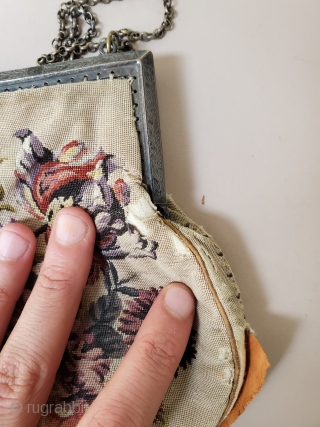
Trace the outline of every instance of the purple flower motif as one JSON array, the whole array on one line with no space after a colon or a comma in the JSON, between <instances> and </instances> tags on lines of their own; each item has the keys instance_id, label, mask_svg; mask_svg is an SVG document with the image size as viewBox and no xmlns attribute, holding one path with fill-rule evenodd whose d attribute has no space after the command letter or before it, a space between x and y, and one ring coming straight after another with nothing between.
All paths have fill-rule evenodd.
<instances>
[{"instance_id":1,"label":"purple flower motif","mask_svg":"<svg viewBox=\"0 0 320 427\"><path fill-rule=\"evenodd\" d=\"M123 314L120 318L120 325L117 329L127 336L124 341L130 346L133 342L137 333L141 325L152 305L160 291L152 287L148 290L138 290L138 296L132 300L126 301L127 308L123 310ZM196 341L195 337L197 333L196 329L192 329L185 352L179 364L179 366L175 374L175 379L178 375L179 370L181 367L184 371L191 365L192 359L196 359L197 350L195 349Z\"/></svg>"},{"instance_id":2,"label":"purple flower motif","mask_svg":"<svg viewBox=\"0 0 320 427\"><path fill-rule=\"evenodd\" d=\"M129 284L132 277L120 280L115 266L112 260L116 259L149 257L156 260L157 242L147 240L131 225L126 222L124 207L130 203L130 186L120 177L110 186L111 174L120 168L114 156L107 154L100 148L93 154L83 142L71 141L56 153L43 146L40 140L28 129L21 129L13 135L21 140L22 148L18 154L15 171L17 200L26 212L41 221L41 226L34 232L37 237L44 232L47 242L49 237L54 219L59 210L68 206L79 206L86 210L93 218L97 229L96 244L88 285L93 285L104 274L105 284L105 292L97 296L87 309L80 309L71 333L63 359L57 374L55 387L50 397L55 403L63 401L72 402L91 403L103 387L113 359L121 359L127 351L132 342L131 336L125 337L128 333L125 320L120 317L123 310L123 295L136 299L126 302L129 308L134 308L145 301L141 315L134 325L135 334L158 291L154 289L146 291L136 289ZM76 425L80 415L74 414L60 418L57 414L55 426ZM24 295L29 295L37 277L35 273L31 273ZM21 297L17 306L21 313L26 298Z\"/></svg>"},{"instance_id":3,"label":"purple flower motif","mask_svg":"<svg viewBox=\"0 0 320 427\"><path fill-rule=\"evenodd\" d=\"M22 149L18 156L15 173L16 179L17 199L24 209L33 216L45 222L46 226L41 228L41 232L46 231L48 235L54 219L57 213L61 208L69 206L80 206L92 215L97 228L97 247L104 257L120 259L127 257L149 257L156 259L157 242L149 242L141 236L133 227L126 223L123 207L130 202L130 186L122 179L117 179L112 188L108 181L110 175L119 168L113 155L107 155L100 147L95 154L91 153L84 143L76 141L72 141L64 146L61 151L56 154L44 147L40 140L28 129L23 129L16 132L14 136L20 139L22 143ZM120 244L119 237L127 233L126 244Z\"/></svg>"},{"instance_id":4,"label":"purple flower motif","mask_svg":"<svg viewBox=\"0 0 320 427\"><path fill-rule=\"evenodd\" d=\"M120 325L117 329L122 332L126 335L125 341L128 345L132 345L135 337L139 330L141 325L152 305L160 291L153 287L148 290L138 290L138 297L134 298L134 300L130 300L126 301L127 308L123 310L123 314L120 318Z\"/></svg>"}]
</instances>

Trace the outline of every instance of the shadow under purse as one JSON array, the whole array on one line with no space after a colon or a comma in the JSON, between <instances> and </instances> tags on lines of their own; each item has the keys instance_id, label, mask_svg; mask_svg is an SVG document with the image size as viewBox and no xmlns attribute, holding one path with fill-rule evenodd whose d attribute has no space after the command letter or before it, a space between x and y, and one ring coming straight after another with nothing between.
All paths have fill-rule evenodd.
<instances>
[{"instance_id":1,"label":"shadow under purse","mask_svg":"<svg viewBox=\"0 0 320 427\"><path fill-rule=\"evenodd\" d=\"M187 217L165 193L159 121L152 54L148 52L122 52L130 47L130 36L122 30L101 41L100 52L106 47L108 53L96 58L55 64L0 74L0 158L0 220L1 226L14 221L22 222L32 228L37 238L37 252L32 271L23 294L17 305L12 324L16 321L34 285L41 268L52 225L58 211L66 206L80 206L93 217L97 231L97 237L92 267L73 329L48 402L58 409L42 418L39 425L43 427L74 427L117 368L130 347L149 309L161 289L173 281L184 282L193 292L197 301L196 318L186 350L152 426L189 427L230 426L263 385L268 361L245 319L240 293L229 265L220 249L203 229ZM172 12L171 0L165 3L165 19L161 27L162 35L171 25ZM52 56L40 58L40 64L53 58L54 62L60 58ZM146 33L134 33L136 38L147 39ZM77 48L69 54L81 54L81 49ZM68 49L59 49L64 58ZM63 8L65 20L69 11ZM67 2L70 8L78 3Z\"/></svg>"}]
</instances>

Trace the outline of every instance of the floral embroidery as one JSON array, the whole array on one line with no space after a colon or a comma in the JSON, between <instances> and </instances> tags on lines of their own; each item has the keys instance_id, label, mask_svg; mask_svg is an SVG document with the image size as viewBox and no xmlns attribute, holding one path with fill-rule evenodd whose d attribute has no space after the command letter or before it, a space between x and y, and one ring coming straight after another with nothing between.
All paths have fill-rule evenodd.
<instances>
[{"instance_id":1,"label":"floral embroidery","mask_svg":"<svg viewBox=\"0 0 320 427\"><path fill-rule=\"evenodd\" d=\"M137 333L143 321L152 305L154 301L158 295L161 288L158 290L152 287L148 290L138 290L138 296L132 300L125 301L128 308L123 311L123 315L119 318L121 326L117 329L127 335L125 341L128 345L132 344Z\"/></svg>"},{"instance_id":2,"label":"floral embroidery","mask_svg":"<svg viewBox=\"0 0 320 427\"><path fill-rule=\"evenodd\" d=\"M196 338L197 331L194 329L192 329L191 332L187 345L186 349L182 358L179 364L179 366L175 373L175 378L179 377L178 376L179 370L181 367L184 371L185 370L191 365L192 361L192 359L196 359L197 350L195 349L196 341L195 336Z\"/></svg>"},{"instance_id":3,"label":"floral embroidery","mask_svg":"<svg viewBox=\"0 0 320 427\"><path fill-rule=\"evenodd\" d=\"M130 344L124 340L124 335L115 327L122 310L122 300L119 296L135 297L139 295L139 291L129 285L131 277L120 280L115 266L112 261L128 258L141 258L148 257L155 260L158 244L141 236L137 230L126 222L124 208L130 201L130 187L123 179L118 178L113 185L109 183L110 177L116 170L121 169L116 158L112 155L107 154L100 148L93 155L83 142L73 141L65 145L60 152L55 153L45 147L30 129L21 129L13 135L21 140L22 148L17 158L15 172L17 201L25 211L43 223L35 232L37 237L44 233L47 243L55 216L60 209L69 206L80 206L90 213L94 220L97 230L96 247L88 285L94 286L98 278L102 275L105 287L105 293L101 295L85 310L80 307L57 377L56 385L64 401L82 402L91 403L103 386L105 378L108 373L113 359L122 359ZM17 312L21 311L37 279L37 275L33 271L30 276L24 293L17 306Z\"/></svg>"},{"instance_id":4,"label":"floral embroidery","mask_svg":"<svg viewBox=\"0 0 320 427\"><path fill-rule=\"evenodd\" d=\"M30 129L21 129L13 135L21 140L22 146L17 158L15 171L17 201L25 211L42 223L35 232L36 237L44 236L47 244L55 217L59 210L68 206L79 206L86 210L94 219L97 231L96 244L92 266L87 285L89 291L99 284L101 288L94 290L96 297L91 303L81 304L56 378L56 382L49 401L58 404L62 402L71 402L76 405L90 405L101 390L111 370L113 363L122 359L132 344L141 325L161 288L137 289L129 284L135 276L119 278L116 264L127 258L149 258L156 261L158 243L143 236L131 225L127 223L124 208L130 203L131 191L129 184L122 178L112 179L114 172L121 170L120 162L111 154L107 154L101 147L93 154L83 142L71 141L56 153L46 148ZM195 331L193 331L184 355L179 366L185 370L196 356L195 343ZM32 270L24 292L17 305L17 315L21 311L37 279L37 273ZM76 424L83 414L74 413L51 416L57 418L57 425L62 426ZM162 406L155 420L155 426L166 426L166 416Z\"/></svg>"},{"instance_id":5,"label":"floral embroidery","mask_svg":"<svg viewBox=\"0 0 320 427\"><path fill-rule=\"evenodd\" d=\"M168 425L167 413L166 412L163 403L162 403L153 422L153 427L167 427Z\"/></svg>"},{"instance_id":6,"label":"floral embroidery","mask_svg":"<svg viewBox=\"0 0 320 427\"><path fill-rule=\"evenodd\" d=\"M121 326L117 329L127 335L125 342L130 345L132 344L139 329L148 312L161 289L158 290L152 287L148 290L138 290L139 295L133 300L126 301L127 309L123 310L123 315L119 318ZM186 370L196 356L197 351L195 347L196 342L195 337L197 333L195 329L192 329L185 352L179 364L179 366L175 374L176 379L178 375L179 368Z\"/></svg>"},{"instance_id":7,"label":"floral embroidery","mask_svg":"<svg viewBox=\"0 0 320 427\"><path fill-rule=\"evenodd\" d=\"M126 205L129 203L130 199L130 190L129 186L125 183L123 179L119 179L115 182L114 189L115 195L118 201L124 205Z\"/></svg>"},{"instance_id":8,"label":"floral embroidery","mask_svg":"<svg viewBox=\"0 0 320 427\"><path fill-rule=\"evenodd\" d=\"M110 269L105 277L105 286L108 292L107 295L102 295L95 302L90 305L89 312L89 325L86 331L93 338L83 346L82 352L86 352L98 347L102 349L103 353L106 358L122 358L128 349L128 345L123 339L123 337L113 326L120 316L122 309L122 302L119 294L137 295L139 291L134 288L123 286L126 283L130 281L130 278L119 282L117 270L111 262Z\"/></svg>"},{"instance_id":9,"label":"floral embroidery","mask_svg":"<svg viewBox=\"0 0 320 427\"><path fill-rule=\"evenodd\" d=\"M130 200L130 187L121 178L116 181L113 189L108 183L109 175L119 168L113 155L108 155L100 148L92 157L84 143L73 141L64 146L57 155L42 145L39 139L28 129L21 129L14 134L22 141L21 153L17 160L15 174L17 178L16 186L18 201L28 213L45 223L37 233L46 231L48 236L56 214L61 208L71 206L79 206L84 208L93 216L97 229L97 245L102 255L108 258L122 259L126 257L150 257L156 260L157 243L153 241L149 242L145 239L131 226L125 222L125 217L123 206L128 204ZM125 246L120 244L119 238L127 233Z\"/></svg>"}]
</instances>

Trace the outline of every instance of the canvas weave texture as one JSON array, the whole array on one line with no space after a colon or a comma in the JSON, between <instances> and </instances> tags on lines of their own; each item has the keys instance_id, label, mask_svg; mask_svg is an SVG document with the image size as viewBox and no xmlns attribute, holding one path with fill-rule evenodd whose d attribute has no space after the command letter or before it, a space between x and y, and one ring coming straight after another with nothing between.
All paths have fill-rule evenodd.
<instances>
[{"instance_id":1,"label":"canvas weave texture","mask_svg":"<svg viewBox=\"0 0 320 427\"><path fill-rule=\"evenodd\" d=\"M114 372L132 344L142 322L160 290L173 280L183 282L192 289L197 301L196 316L187 348L153 424L154 427L215 427L228 415L239 394L245 373L245 334L248 329L238 288L231 270L220 249L203 229L186 217L168 196L170 219L163 220L142 184L140 151L133 106L130 79L114 79L77 83L0 94L0 227L10 222L21 222L32 228L37 238L37 250L34 265L22 296L18 302L11 326L12 328L32 290L42 265L52 225L58 211L67 206L79 206L86 210L95 221L97 236L92 267L82 300L54 386L48 402L55 409L42 415L39 427L74 427Z\"/></svg>"}]
</instances>

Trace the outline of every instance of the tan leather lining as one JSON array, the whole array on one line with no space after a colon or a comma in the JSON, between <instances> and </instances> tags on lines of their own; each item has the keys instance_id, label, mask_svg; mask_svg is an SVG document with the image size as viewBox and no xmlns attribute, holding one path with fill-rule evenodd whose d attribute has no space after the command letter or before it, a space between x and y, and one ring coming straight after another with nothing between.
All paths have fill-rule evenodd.
<instances>
[{"instance_id":1,"label":"tan leather lining","mask_svg":"<svg viewBox=\"0 0 320 427\"><path fill-rule=\"evenodd\" d=\"M164 220L164 223L175 232L182 241L183 241L193 254L197 260L202 270L208 286L212 293L217 306L221 316L225 324L230 343L230 345L234 362L234 375L233 386L229 397L229 401L227 406L221 418L221 421L230 410L238 385L240 377L240 361L237 347L236 342L230 322L227 316L225 309L220 301L216 291L211 280L208 272L204 262L201 257L198 251L192 244L172 223L167 220Z\"/></svg>"},{"instance_id":2,"label":"tan leather lining","mask_svg":"<svg viewBox=\"0 0 320 427\"><path fill-rule=\"evenodd\" d=\"M260 390L264 382L267 370L270 365L268 361L267 357L257 339L252 334L248 334L246 338L247 352L247 372L244 380L243 385L236 402L232 409L226 418L220 425L219 427L230 427L244 411L247 406Z\"/></svg>"}]
</instances>

